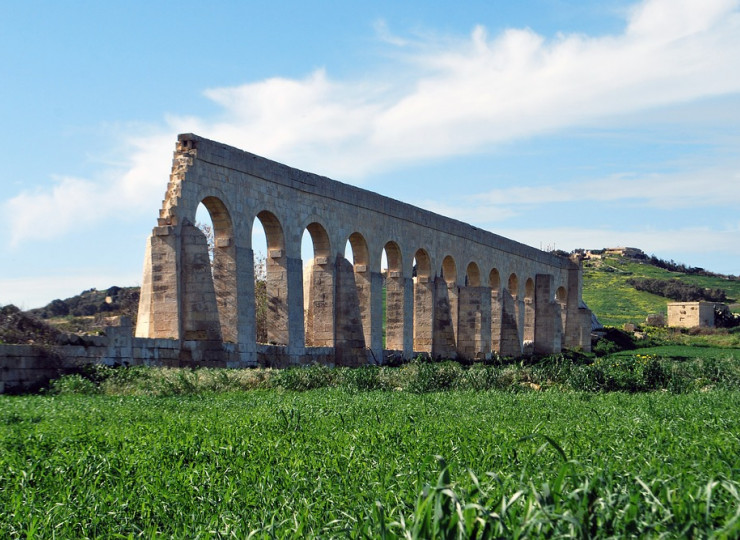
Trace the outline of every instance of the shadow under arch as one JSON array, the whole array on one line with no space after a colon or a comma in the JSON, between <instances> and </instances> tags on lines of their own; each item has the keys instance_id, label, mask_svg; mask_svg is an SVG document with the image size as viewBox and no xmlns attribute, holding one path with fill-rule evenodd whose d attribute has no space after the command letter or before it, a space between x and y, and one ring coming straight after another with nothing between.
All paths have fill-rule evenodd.
<instances>
[{"instance_id":1,"label":"shadow under arch","mask_svg":"<svg viewBox=\"0 0 740 540\"><path fill-rule=\"evenodd\" d=\"M519 299L519 280L516 273L511 273L507 282L507 288L500 293L501 308L501 329L500 352L501 356L519 356L522 351L522 341L520 333L519 312L520 314Z\"/></svg>"},{"instance_id":2,"label":"shadow under arch","mask_svg":"<svg viewBox=\"0 0 740 540\"><path fill-rule=\"evenodd\" d=\"M435 357L452 358L457 357L459 298L459 290L457 284L457 265L452 255L446 255L442 262L442 279L436 280L434 310L433 354Z\"/></svg>"},{"instance_id":3,"label":"shadow under arch","mask_svg":"<svg viewBox=\"0 0 740 540\"><path fill-rule=\"evenodd\" d=\"M468 360L483 359L490 355L491 349L491 302L490 288L481 284L480 270L476 262L471 261L467 264L465 275L465 286L459 288L457 321L457 353Z\"/></svg>"},{"instance_id":4,"label":"shadow under arch","mask_svg":"<svg viewBox=\"0 0 740 540\"><path fill-rule=\"evenodd\" d=\"M352 366L364 364L367 360L366 349L370 347L372 324L371 310L372 290L372 273L369 267L369 250L364 236L358 232L352 232L345 243L345 254L348 246L351 250L352 262L342 255L337 258L336 272L335 344L337 355L337 364Z\"/></svg>"}]
</instances>

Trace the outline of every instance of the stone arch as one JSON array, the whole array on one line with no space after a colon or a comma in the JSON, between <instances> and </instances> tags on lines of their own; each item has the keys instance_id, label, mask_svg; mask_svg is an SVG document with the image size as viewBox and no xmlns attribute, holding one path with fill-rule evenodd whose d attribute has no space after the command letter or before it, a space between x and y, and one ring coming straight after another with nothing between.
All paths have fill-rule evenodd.
<instances>
[{"instance_id":1,"label":"stone arch","mask_svg":"<svg viewBox=\"0 0 740 540\"><path fill-rule=\"evenodd\" d=\"M214 196L208 196L201 201L209 213L213 226L213 259L212 263L213 279L222 337L225 342L237 342L237 312L236 283L237 277L234 230L231 215L223 201L219 198Z\"/></svg>"},{"instance_id":2,"label":"stone arch","mask_svg":"<svg viewBox=\"0 0 740 540\"><path fill-rule=\"evenodd\" d=\"M534 301L535 289L535 284L533 278L528 278L525 283L525 294L524 298L527 300Z\"/></svg>"},{"instance_id":3,"label":"stone arch","mask_svg":"<svg viewBox=\"0 0 740 540\"><path fill-rule=\"evenodd\" d=\"M434 308L434 282L432 278L431 258L425 249L421 248L415 252L414 258L415 262L413 281L413 351L432 354L432 347Z\"/></svg>"},{"instance_id":4,"label":"stone arch","mask_svg":"<svg viewBox=\"0 0 740 540\"><path fill-rule=\"evenodd\" d=\"M493 292L498 292L500 288L501 278L498 269L492 268L489 274L489 286Z\"/></svg>"},{"instance_id":5,"label":"stone arch","mask_svg":"<svg viewBox=\"0 0 740 540\"><path fill-rule=\"evenodd\" d=\"M334 265L331 259L332 250L330 238L324 226L314 220L303 229L308 232L313 249L313 259L302 262L304 301L304 313L305 345L316 347L334 347L334 309L335 305L334 288L335 280Z\"/></svg>"},{"instance_id":6,"label":"stone arch","mask_svg":"<svg viewBox=\"0 0 740 540\"><path fill-rule=\"evenodd\" d=\"M285 238L282 226L277 216L268 210L261 210L256 216L265 231L267 251L264 263L264 275L258 275L257 280L263 280L265 285L255 284L256 291L255 316L257 323L257 341L277 345L285 345L289 344L288 283L287 256L285 246Z\"/></svg>"},{"instance_id":7,"label":"stone arch","mask_svg":"<svg viewBox=\"0 0 740 540\"><path fill-rule=\"evenodd\" d=\"M442 260L442 276L449 287L455 284L457 280L457 270L455 261L453 257L448 255Z\"/></svg>"},{"instance_id":8,"label":"stone arch","mask_svg":"<svg viewBox=\"0 0 740 540\"><path fill-rule=\"evenodd\" d=\"M431 276L431 260L429 255L427 251L421 248L416 251L414 258L416 262L415 271L415 277L420 277L429 279Z\"/></svg>"},{"instance_id":9,"label":"stone arch","mask_svg":"<svg viewBox=\"0 0 740 540\"><path fill-rule=\"evenodd\" d=\"M182 323L183 339L190 340L221 341L237 342L237 308L236 270L233 223L229 212L221 198L214 196L206 196L199 202L207 211L213 226L209 237L188 219L182 220L181 233L184 240L181 263L183 268L183 312ZM195 219L197 205L193 210L193 219Z\"/></svg>"},{"instance_id":10,"label":"stone arch","mask_svg":"<svg viewBox=\"0 0 740 540\"><path fill-rule=\"evenodd\" d=\"M507 284L507 288L510 295L514 298L518 298L518 290L519 284L518 286L519 281L516 273L512 273L509 277Z\"/></svg>"},{"instance_id":11,"label":"stone arch","mask_svg":"<svg viewBox=\"0 0 740 540\"><path fill-rule=\"evenodd\" d=\"M562 305L566 304L567 302L567 291L565 287L561 286L556 290L555 296L556 302Z\"/></svg>"},{"instance_id":12,"label":"stone arch","mask_svg":"<svg viewBox=\"0 0 740 540\"><path fill-rule=\"evenodd\" d=\"M480 270L475 262L469 262L466 272L466 285L474 287L478 287L481 286Z\"/></svg>"},{"instance_id":13,"label":"stone arch","mask_svg":"<svg viewBox=\"0 0 740 540\"><path fill-rule=\"evenodd\" d=\"M387 259L389 276L391 272L402 272L403 268L402 259L402 253L398 244L394 241L388 241L383 248L385 250Z\"/></svg>"},{"instance_id":14,"label":"stone arch","mask_svg":"<svg viewBox=\"0 0 740 540\"><path fill-rule=\"evenodd\" d=\"M312 241L314 252L314 257L323 257L330 258L332 251L330 238L325 228L318 222L314 221L305 228L308 232Z\"/></svg>"},{"instance_id":15,"label":"stone arch","mask_svg":"<svg viewBox=\"0 0 740 540\"><path fill-rule=\"evenodd\" d=\"M355 272L364 272L368 270L367 266L369 262L369 251L367 243L364 236L358 232L354 232L347 238L351 246L353 258L353 264L355 267ZM358 270L358 264L360 267Z\"/></svg>"}]
</instances>

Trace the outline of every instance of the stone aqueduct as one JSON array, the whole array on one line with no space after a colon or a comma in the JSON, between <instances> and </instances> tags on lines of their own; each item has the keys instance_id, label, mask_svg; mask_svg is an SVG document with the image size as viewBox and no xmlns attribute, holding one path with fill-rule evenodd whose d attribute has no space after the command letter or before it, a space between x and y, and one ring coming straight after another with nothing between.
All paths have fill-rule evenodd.
<instances>
[{"instance_id":1,"label":"stone aqueduct","mask_svg":"<svg viewBox=\"0 0 740 540\"><path fill-rule=\"evenodd\" d=\"M435 357L487 358L493 353L516 356L531 348L540 354L590 346L590 312L581 303L581 270L578 262L550 254L477 228L374 193L312 174L191 134L179 135L170 179L158 222L147 243L136 337L175 339L194 359L225 360L229 366L296 365L313 362L341 365L381 363L390 353L408 358L422 352ZM266 274L268 343L256 343L254 257L251 241L255 218L261 222L267 239ZM197 206L202 203L208 210L213 221L214 247L210 255L206 235L194 224ZM312 261L301 260L301 241L307 229L315 252ZM352 247L352 263L344 257L347 241ZM388 269L380 270L383 250Z\"/></svg>"}]
</instances>

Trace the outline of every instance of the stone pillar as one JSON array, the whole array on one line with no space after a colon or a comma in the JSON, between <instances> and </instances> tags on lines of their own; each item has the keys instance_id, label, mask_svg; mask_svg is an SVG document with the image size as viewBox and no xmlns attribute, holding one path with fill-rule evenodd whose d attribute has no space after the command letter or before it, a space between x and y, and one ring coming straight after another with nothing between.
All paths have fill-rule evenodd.
<instances>
[{"instance_id":1,"label":"stone pillar","mask_svg":"<svg viewBox=\"0 0 740 540\"><path fill-rule=\"evenodd\" d=\"M386 330L385 349L402 351L404 348L404 342L405 318L406 312L405 307L406 295L405 297L404 279L398 271L389 271L388 277L385 281L386 285Z\"/></svg>"},{"instance_id":2,"label":"stone pillar","mask_svg":"<svg viewBox=\"0 0 740 540\"><path fill-rule=\"evenodd\" d=\"M181 335L180 328L180 282L179 278L180 240L174 226L156 226L147 241L136 330L136 337L149 338L162 338L179 339Z\"/></svg>"},{"instance_id":3,"label":"stone pillar","mask_svg":"<svg viewBox=\"0 0 740 540\"><path fill-rule=\"evenodd\" d=\"M434 282L427 277L416 277L414 285L414 305L413 328L413 348L415 352L426 353L432 354L433 343L434 305Z\"/></svg>"},{"instance_id":4,"label":"stone pillar","mask_svg":"<svg viewBox=\"0 0 740 540\"><path fill-rule=\"evenodd\" d=\"M459 316L457 349L458 355L468 359L484 359L490 354L491 318L491 296L489 287L468 287L460 287L459 300Z\"/></svg>"},{"instance_id":5,"label":"stone pillar","mask_svg":"<svg viewBox=\"0 0 740 540\"><path fill-rule=\"evenodd\" d=\"M582 269L580 259L572 260L568 268L567 302L566 309L565 336L565 347L573 349L581 349L586 352L591 351L591 343L590 339L591 327L591 312L586 308L581 306L582 290Z\"/></svg>"},{"instance_id":6,"label":"stone pillar","mask_svg":"<svg viewBox=\"0 0 740 540\"><path fill-rule=\"evenodd\" d=\"M181 306L182 320L182 339L186 341L222 341L222 335L210 258L209 257L207 240L203 232L193 225L187 223L182 225L181 232L182 249L181 262L181 268L182 302Z\"/></svg>"},{"instance_id":7,"label":"stone pillar","mask_svg":"<svg viewBox=\"0 0 740 540\"><path fill-rule=\"evenodd\" d=\"M535 308L534 351L538 354L552 354L561 352L561 334L560 307L552 299L552 291L554 283L554 276L547 274L537 274L535 280Z\"/></svg>"},{"instance_id":8,"label":"stone pillar","mask_svg":"<svg viewBox=\"0 0 740 540\"><path fill-rule=\"evenodd\" d=\"M526 317L525 311L524 300L518 297L513 298L514 304L514 310L516 318L517 324L518 340L522 345L524 333L524 325Z\"/></svg>"},{"instance_id":9,"label":"stone pillar","mask_svg":"<svg viewBox=\"0 0 740 540\"><path fill-rule=\"evenodd\" d=\"M307 274L304 278L305 327L306 345L310 347L334 347L334 287L335 281L333 265L329 264L327 257L317 257L306 269Z\"/></svg>"},{"instance_id":10,"label":"stone pillar","mask_svg":"<svg viewBox=\"0 0 740 540\"><path fill-rule=\"evenodd\" d=\"M355 366L364 365L367 361L366 346L358 290L355 281L357 275L354 271L353 265L342 256L338 256L336 267L336 293L335 316L335 352L336 366Z\"/></svg>"},{"instance_id":11,"label":"stone pillar","mask_svg":"<svg viewBox=\"0 0 740 540\"><path fill-rule=\"evenodd\" d=\"M288 353L294 363L298 363L305 350L304 315L302 260L299 258L287 258L286 268L287 272L288 332Z\"/></svg>"},{"instance_id":12,"label":"stone pillar","mask_svg":"<svg viewBox=\"0 0 740 540\"><path fill-rule=\"evenodd\" d=\"M458 295L457 286L452 283L451 287L441 276L434 279L435 300L434 305L434 317L432 343L432 355L436 358L454 359L457 355L456 346L456 333L458 309Z\"/></svg>"},{"instance_id":13,"label":"stone pillar","mask_svg":"<svg viewBox=\"0 0 740 540\"><path fill-rule=\"evenodd\" d=\"M365 347L372 347L372 316L373 284L372 273L366 264L358 264L353 264L354 272L354 280L356 288L358 306L360 311Z\"/></svg>"},{"instance_id":14,"label":"stone pillar","mask_svg":"<svg viewBox=\"0 0 740 540\"><path fill-rule=\"evenodd\" d=\"M502 324L502 312L503 308L502 303L502 294L497 290L491 290L490 298L491 308L491 328L490 332L491 336L491 351L500 354L501 352Z\"/></svg>"},{"instance_id":15,"label":"stone pillar","mask_svg":"<svg viewBox=\"0 0 740 540\"><path fill-rule=\"evenodd\" d=\"M413 357L414 347L414 283L412 278L402 278L404 282L403 315L403 357L407 359Z\"/></svg>"},{"instance_id":16,"label":"stone pillar","mask_svg":"<svg viewBox=\"0 0 740 540\"><path fill-rule=\"evenodd\" d=\"M535 327L536 315L534 298L525 298L522 302L523 310L523 325L522 340L527 343L528 346L533 346L535 338Z\"/></svg>"},{"instance_id":17,"label":"stone pillar","mask_svg":"<svg viewBox=\"0 0 740 540\"><path fill-rule=\"evenodd\" d=\"M289 342L289 334L288 327L289 323L288 302L288 258L282 249L268 249L268 255L265 262L266 268L267 314L267 343L283 346L287 346Z\"/></svg>"},{"instance_id":18,"label":"stone pillar","mask_svg":"<svg viewBox=\"0 0 740 540\"><path fill-rule=\"evenodd\" d=\"M237 342L238 363L227 367L239 367L256 366L257 362L256 353L255 289L254 260L253 250L245 247L235 246L236 280L235 288L236 292Z\"/></svg>"},{"instance_id":19,"label":"stone pillar","mask_svg":"<svg viewBox=\"0 0 740 540\"><path fill-rule=\"evenodd\" d=\"M371 284L370 305L370 337L369 341L370 355L368 360L380 365L383 361L383 285L384 279L381 273L377 272L369 272Z\"/></svg>"},{"instance_id":20,"label":"stone pillar","mask_svg":"<svg viewBox=\"0 0 740 540\"><path fill-rule=\"evenodd\" d=\"M518 315L516 307L517 302L505 288L501 293L501 327L500 348L499 352L501 356L518 356L522 354L522 344L519 331Z\"/></svg>"},{"instance_id":21,"label":"stone pillar","mask_svg":"<svg viewBox=\"0 0 740 540\"><path fill-rule=\"evenodd\" d=\"M237 269L236 252L232 238L222 238L215 238L213 249L212 275L216 298L218 314L223 342L238 343L238 308Z\"/></svg>"}]
</instances>

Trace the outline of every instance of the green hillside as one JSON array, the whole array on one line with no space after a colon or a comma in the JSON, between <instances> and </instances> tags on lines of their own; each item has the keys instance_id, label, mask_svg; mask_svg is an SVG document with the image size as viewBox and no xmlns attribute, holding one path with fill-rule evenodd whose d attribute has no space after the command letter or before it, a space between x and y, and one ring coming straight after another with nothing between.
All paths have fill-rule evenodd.
<instances>
[{"instance_id":1,"label":"green hillside","mask_svg":"<svg viewBox=\"0 0 740 540\"><path fill-rule=\"evenodd\" d=\"M639 261L615 255L607 256L600 260L586 260L583 264L583 299L598 318L602 324L609 326L621 326L625 323L644 323L647 316L652 313L666 314L666 304L672 300L646 292L638 291L626 281L631 278L676 279L705 288L719 288L725 291L731 308L736 312L740 307L737 303L740 298L740 280L730 280L722 278L673 272Z\"/></svg>"}]
</instances>

